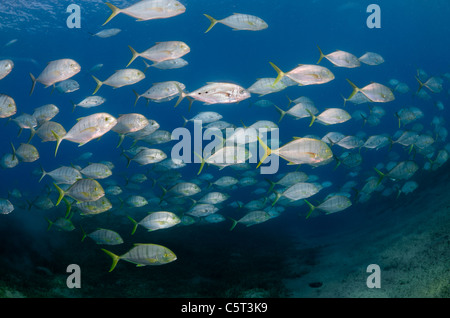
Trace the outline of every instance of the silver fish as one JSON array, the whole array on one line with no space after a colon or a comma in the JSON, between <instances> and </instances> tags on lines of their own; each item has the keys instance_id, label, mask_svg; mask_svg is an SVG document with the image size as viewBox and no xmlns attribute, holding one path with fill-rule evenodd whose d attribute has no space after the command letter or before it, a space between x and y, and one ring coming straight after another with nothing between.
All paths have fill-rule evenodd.
<instances>
[{"instance_id":1,"label":"silver fish","mask_svg":"<svg viewBox=\"0 0 450 318\"><path fill-rule=\"evenodd\" d=\"M57 201L56 206L58 206L63 197L67 195L79 202L91 201L95 201L99 199L105 195L104 189L102 187L96 180L90 179L80 179L75 182L68 190L64 191L59 186L54 183L55 188L58 190L59 196Z\"/></svg>"},{"instance_id":2,"label":"silver fish","mask_svg":"<svg viewBox=\"0 0 450 318\"><path fill-rule=\"evenodd\" d=\"M206 105L217 104L221 104L236 103L246 99L250 97L251 95L247 90L237 84L216 82L212 82L190 93L185 93L178 87L180 97L175 105L175 108L181 102L183 98L188 97L204 102Z\"/></svg>"},{"instance_id":3,"label":"silver fish","mask_svg":"<svg viewBox=\"0 0 450 318\"><path fill-rule=\"evenodd\" d=\"M185 43L181 41L168 41L164 42L157 42L155 45L141 53L139 53L130 46L129 47L132 53L132 57L126 67L127 67L138 57L142 57L146 59L157 63L169 60L173 60L182 57L190 52L190 47Z\"/></svg>"},{"instance_id":4,"label":"silver fish","mask_svg":"<svg viewBox=\"0 0 450 318\"><path fill-rule=\"evenodd\" d=\"M220 20L215 19L205 13L204 15L210 20L211 24L205 32L206 34L215 24L220 23L232 28L234 30L242 30L257 31L262 30L268 28L268 24L262 19L256 16L247 14L233 13L233 15Z\"/></svg>"},{"instance_id":5,"label":"silver fish","mask_svg":"<svg viewBox=\"0 0 450 318\"><path fill-rule=\"evenodd\" d=\"M360 61L357 57L350 53L344 51L338 50L334 52L324 55L322 51L318 45L318 48L320 53L320 57L317 63L318 65L322 59L325 58L335 65L335 66L349 68L353 68L361 66Z\"/></svg>"},{"instance_id":6,"label":"silver fish","mask_svg":"<svg viewBox=\"0 0 450 318\"><path fill-rule=\"evenodd\" d=\"M96 113L82 118L63 136L59 136L54 132L54 137L56 138L57 144L55 151L55 157L58 150L60 144L62 140L68 140L83 145L87 143L93 139L98 138L102 136L113 128L117 124L117 119L111 115L107 113Z\"/></svg>"},{"instance_id":7,"label":"silver fish","mask_svg":"<svg viewBox=\"0 0 450 318\"><path fill-rule=\"evenodd\" d=\"M119 88L125 86L134 84L144 79L146 75L142 71L135 69L122 69L117 71L103 82L98 79L95 76L91 75L97 84L96 88L92 95L95 95L102 85L106 85L111 86L115 88Z\"/></svg>"},{"instance_id":8,"label":"silver fish","mask_svg":"<svg viewBox=\"0 0 450 318\"><path fill-rule=\"evenodd\" d=\"M69 79L81 71L81 67L75 60L71 59L61 59L59 60L51 61L46 67L40 74L36 79L30 72L30 76L32 80L32 87L30 92L30 96L33 92L37 81L47 87L63 81Z\"/></svg>"},{"instance_id":9,"label":"silver fish","mask_svg":"<svg viewBox=\"0 0 450 318\"><path fill-rule=\"evenodd\" d=\"M278 75L273 84L275 85L285 76L302 86L307 85L314 85L327 83L331 81L335 78L334 74L328 69L324 67L317 65L301 65L285 73L274 64L271 62L269 62L276 71Z\"/></svg>"},{"instance_id":10,"label":"silver fish","mask_svg":"<svg viewBox=\"0 0 450 318\"><path fill-rule=\"evenodd\" d=\"M121 32L121 29L117 28L112 28L108 29L102 30L96 33L95 34L91 33L92 36L95 36L101 38L108 38L116 35Z\"/></svg>"},{"instance_id":11,"label":"silver fish","mask_svg":"<svg viewBox=\"0 0 450 318\"><path fill-rule=\"evenodd\" d=\"M157 265L161 265L169 263L174 261L178 258L171 250L166 247L160 245L154 244L136 244L133 248L126 253L120 256L116 255L109 251L102 249L104 252L112 258L112 263L111 267L109 271L110 272L115 268L119 260L123 259L124 260L135 264L138 266Z\"/></svg>"},{"instance_id":12,"label":"silver fish","mask_svg":"<svg viewBox=\"0 0 450 318\"><path fill-rule=\"evenodd\" d=\"M16 114L17 110L17 107L15 102L13 98L9 96L4 94L0 94L0 118L5 118L10 117Z\"/></svg>"},{"instance_id":13,"label":"silver fish","mask_svg":"<svg viewBox=\"0 0 450 318\"><path fill-rule=\"evenodd\" d=\"M4 59L6 60L0 60L0 80L1 80L7 76L11 72L14 67L14 63L13 61L9 59Z\"/></svg>"},{"instance_id":14,"label":"silver fish","mask_svg":"<svg viewBox=\"0 0 450 318\"><path fill-rule=\"evenodd\" d=\"M123 243L124 242L120 235L116 232L111 230L105 229L98 229L88 234L87 234L83 232L82 242L86 237L88 237L94 240L97 244L108 245L118 245Z\"/></svg>"},{"instance_id":15,"label":"silver fish","mask_svg":"<svg viewBox=\"0 0 450 318\"><path fill-rule=\"evenodd\" d=\"M162 211L157 212L153 212L141 220L142 221L137 222L132 218L128 216L128 217L134 224L134 226L131 234L133 235L136 230L138 225L142 226L149 231L153 231L162 229L166 229L175 226L181 222L180 218L172 212Z\"/></svg>"},{"instance_id":16,"label":"silver fish","mask_svg":"<svg viewBox=\"0 0 450 318\"><path fill-rule=\"evenodd\" d=\"M103 24L104 25L110 21L113 18L120 13L122 13L135 18L139 21L143 21L155 19L160 19L173 17L178 15L184 13L186 9L179 1L173 0L142 0L124 9L120 9L110 3L105 3L112 11L111 15L108 18Z\"/></svg>"}]
</instances>

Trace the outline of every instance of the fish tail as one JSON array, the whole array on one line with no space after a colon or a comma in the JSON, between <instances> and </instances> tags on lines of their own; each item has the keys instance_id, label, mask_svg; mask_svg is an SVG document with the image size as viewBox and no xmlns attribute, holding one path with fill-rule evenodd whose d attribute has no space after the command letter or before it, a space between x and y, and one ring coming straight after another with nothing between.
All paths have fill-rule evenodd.
<instances>
[{"instance_id":1,"label":"fish tail","mask_svg":"<svg viewBox=\"0 0 450 318\"><path fill-rule=\"evenodd\" d=\"M104 22L102 26L103 26L108 23L108 22L118 14L121 12L121 9L118 8L110 3L106 3L106 4L112 11L112 12L108 19Z\"/></svg>"},{"instance_id":2,"label":"fish tail","mask_svg":"<svg viewBox=\"0 0 450 318\"><path fill-rule=\"evenodd\" d=\"M230 231L232 231L235 227L237 225L238 221L235 220L229 217L228 217L232 222L232 224L229 230Z\"/></svg>"},{"instance_id":3,"label":"fish tail","mask_svg":"<svg viewBox=\"0 0 450 318\"><path fill-rule=\"evenodd\" d=\"M244 128L246 129L247 127L244 123L242 119L240 120L243 127Z\"/></svg>"},{"instance_id":4,"label":"fish tail","mask_svg":"<svg viewBox=\"0 0 450 318\"><path fill-rule=\"evenodd\" d=\"M191 109L191 107L194 101L194 99L188 96L187 97L187 98L189 102L188 109L188 113Z\"/></svg>"},{"instance_id":5,"label":"fish tail","mask_svg":"<svg viewBox=\"0 0 450 318\"><path fill-rule=\"evenodd\" d=\"M31 127L30 130L30 136L27 142L29 144L32 139L36 133L36 131L34 127Z\"/></svg>"},{"instance_id":6,"label":"fish tail","mask_svg":"<svg viewBox=\"0 0 450 318\"><path fill-rule=\"evenodd\" d=\"M91 75L96 82L97 84L96 88L93 93L92 95L95 95L100 88L103 84L103 82L102 82L94 76L92 75Z\"/></svg>"},{"instance_id":7,"label":"fish tail","mask_svg":"<svg viewBox=\"0 0 450 318\"><path fill-rule=\"evenodd\" d=\"M117 147L116 145L116 149L119 148L123 141L125 137L125 134L119 134L119 141Z\"/></svg>"},{"instance_id":8,"label":"fish tail","mask_svg":"<svg viewBox=\"0 0 450 318\"><path fill-rule=\"evenodd\" d=\"M58 206L65 195L65 192L55 183L53 183L54 186L57 190L59 194L58 200L57 201L55 205L56 206Z\"/></svg>"},{"instance_id":9,"label":"fish tail","mask_svg":"<svg viewBox=\"0 0 450 318\"><path fill-rule=\"evenodd\" d=\"M374 169L377 173L379 175L379 179L377 183L377 187L379 185L384 178L385 176L385 174L380 171L376 168L374 166Z\"/></svg>"},{"instance_id":10,"label":"fish tail","mask_svg":"<svg viewBox=\"0 0 450 318\"><path fill-rule=\"evenodd\" d=\"M353 91L347 99L348 100L352 98L357 92L359 92L360 89L353 83L348 79L346 79L348 83L352 86L353 90Z\"/></svg>"},{"instance_id":11,"label":"fish tail","mask_svg":"<svg viewBox=\"0 0 450 318\"><path fill-rule=\"evenodd\" d=\"M327 137L329 145L330 145L330 148L334 146L335 142L334 142L328 137Z\"/></svg>"},{"instance_id":12,"label":"fish tail","mask_svg":"<svg viewBox=\"0 0 450 318\"><path fill-rule=\"evenodd\" d=\"M219 21L210 16L206 14L203 15L205 16L209 19L211 23L207 30L204 32L206 33Z\"/></svg>"},{"instance_id":13,"label":"fish tail","mask_svg":"<svg viewBox=\"0 0 450 318\"><path fill-rule=\"evenodd\" d=\"M16 156L16 150L12 142L9 144L11 144L13 155L12 160L15 160Z\"/></svg>"},{"instance_id":14,"label":"fish tail","mask_svg":"<svg viewBox=\"0 0 450 318\"><path fill-rule=\"evenodd\" d=\"M134 104L135 107L138 101L141 96L133 89L133 91L136 97Z\"/></svg>"},{"instance_id":15,"label":"fish tail","mask_svg":"<svg viewBox=\"0 0 450 318\"><path fill-rule=\"evenodd\" d=\"M271 65L276 71L278 75L277 76L273 84L271 85L273 86L277 84L285 74L281 71L282 70L278 68L274 63L270 62L269 62Z\"/></svg>"},{"instance_id":16,"label":"fish tail","mask_svg":"<svg viewBox=\"0 0 450 318\"><path fill-rule=\"evenodd\" d=\"M264 150L264 154L257 166L256 168L260 168L259 167L271 153L271 149L261 140L259 136L257 136L257 138Z\"/></svg>"},{"instance_id":17,"label":"fish tail","mask_svg":"<svg viewBox=\"0 0 450 318\"><path fill-rule=\"evenodd\" d=\"M368 117L367 117L362 114L360 114L360 116L363 120L363 128L367 122Z\"/></svg>"},{"instance_id":18,"label":"fish tail","mask_svg":"<svg viewBox=\"0 0 450 318\"><path fill-rule=\"evenodd\" d=\"M42 175L39 180L38 182L42 182L41 181L47 173L43 168L41 164L40 166L40 170L41 168Z\"/></svg>"},{"instance_id":19,"label":"fish tail","mask_svg":"<svg viewBox=\"0 0 450 318\"><path fill-rule=\"evenodd\" d=\"M272 207L277 203L281 196L282 195L278 192L274 190L274 192L276 195L276 197L273 203L272 202Z\"/></svg>"},{"instance_id":20,"label":"fish tail","mask_svg":"<svg viewBox=\"0 0 450 318\"><path fill-rule=\"evenodd\" d=\"M355 199L354 200L356 201L360 194L360 192L357 188L353 187L352 186L352 190L355 191Z\"/></svg>"},{"instance_id":21,"label":"fish tail","mask_svg":"<svg viewBox=\"0 0 450 318\"><path fill-rule=\"evenodd\" d=\"M36 196L35 200L32 201L31 203L29 200L24 200L27 202L28 206L28 210L32 210L31 209L33 205L34 201L38 198Z\"/></svg>"},{"instance_id":22,"label":"fish tail","mask_svg":"<svg viewBox=\"0 0 450 318\"><path fill-rule=\"evenodd\" d=\"M309 126L310 128L315 121L317 117L311 113L312 112L308 109L305 110L310 114L311 118L311 122L310 122Z\"/></svg>"},{"instance_id":23,"label":"fish tail","mask_svg":"<svg viewBox=\"0 0 450 318\"><path fill-rule=\"evenodd\" d=\"M409 148L408 155L409 155L414 148L414 144L411 144Z\"/></svg>"},{"instance_id":24,"label":"fish tail","mask_svg":"<svg viewBox=\"0 0 450 318\"><path fill-rule=\"evenodd\" d=\"M286 95L287 98L289 102L287 107L288 107L292 104L293 100L292 101L288 95Z\"/></svg>"},{"instance_id":25,"label":"fish tail","mask_svg":"<svg viewBox=\"0 0 450 318\"><path fill-rule=\"evenodd\" d=\"M52 133L55 138L57 143L55 151L55 158L57 153L57 152L59 148L61 142L63 138L58 135L52 130L51 131Z\"/></svg>"},{"instance_id":26,"label":"fish tail","mask_svg":"<svg viewBox=\"0 0 450 318\"><path fill-rule=\"evenodd\" d=\"M70 217L69 217L71 210L72 206L70 202L64 197L63 200L66 205L66 209L65 218L68 218L68 216L70 220Z\"/></svg>"},{"instance_id":27,"label":"fish tail","mask_svg":"<svg viewBox=\"0 0 450 318\"><path fill-rule=\"evenodd\" d=\"M4 125L5 126L7 126L12 119L12 117L9 117L8 120L7 119Z\"/></svg>"},{"instance_id":28,"label":"fish tail","mask_svg":"<svg viewBox=\"0 0 450 318\"><path fill-rule=\"evenodd\" d=\"M138 222L134 220L134 219L129 216L126 217L131 221L132 221L132 222L134 226L132 230L131 234L132 236L135 232L137 228L138 224Z\"/></svg>"},{"instance_id":29,"label":"fish tail","mask_svg":"<svg viewBox=\"0 0 450 318\"><path fill-rule=\"evenodd\" d=\"M47 230L48 232L53 224L53 222L46 217L45 218L49 224L48 225Z\"/></svg>"},{"instance_id":30,"label":"fish tail","mask_svg":"<svg viewBox=\"0 0 450 318\"><path fill-rule=\"evenodd\" d=\"M267 178L264 179L268 182L269 182L270 186L267 192L268 193L270 193L273 189L276 184L276 183L271 180Z\"/></svg>"},{"instance_id":31,"label":"fish tail","mask_svg":"<svg viewBox=\"0 0 450 318\"><path fill-rule=\"evenodd\" d=\"M30 76L32 81L32 85L29 95L31 96L34 90L36 84L36 80L32 73L29 73Z\"/></svg>"},{"instance_id":32,"label":"fish tail","mask_svg":"<svg viewBox=\"0 0 450 318\"><path fill-rule=\"evenodd\" d=\"M145 65L145 68L143 72L145 73L147 70L147 69L151 67L155 64L157 63L152 63L154 64L150 65L144 60L143 61Z\"/></svg>"},{"instance_id":33,"label":"fish tail","mask_svg":"<svg viewBox=\"0 0 450 318\"><path fill-rule=\"evenodd\" d=\"M308 200L304 199L304 202L308 204L310 208L310 209L306 217L306 219L308 219L313 211L314 211L316 207L309 202Z\"/></svg>"},{"instance_id":34,"label":"fish tail","mask_svg":"<svg viewBox=\"0 0 450 318\"><path fill-rule=\"evenodd\" d=\"M186 97L186 95L179 86L179 85L175 83L175 85L178 91L179 95L179 97L174 107L176 107L180 104L184 97Z\"/></svg>"},{"instance_id":35,"label":"fish tail","mask_svg":"<svg viewBox=\"0 0 450 318\"><path fill-rule=\"evenodd\" d=\"M341 161L337 156L333 155L334 159L336 160L336 164L333 170L334 171L340 166L341 162Z\"/></svg>"},{"instance_id":36,"label":"fish tail","mask_svg":"<svg viewBox=\"0 0 450 318\"><path fill-rule=\"evenodd\" d=\"M128 46L132 53L132 57L130 61L129 62L126 67L127 67L139 56L141 55L130 46Z\"/></svg>"},{"instance_id":37,"label":"fish tail","mask_svg":"<svg viewBox=\"0 0 450 318\"><path fill-rule=\"evenodd\" d=\"M205 162L206 162L203 157L194 151L193 153L201 160L201 165L199 170L197 174L198 175L200 174L203 169Z\"/></svg>"},{"instance_id":38,"label":"fish tail","mask_svg":"<svg viewBox=\"0 0 450 318\"><path fill-rule=\"evenodd\" d=\"M124 202L122 198L118 197L118 198L120 202L119 210L121 210L123 208Z\"/></svg>"},{"instance_id":39,"label":"fish tail","mask_svg":"<svg viewBox=\"0 0 450 318\"><path fill-rule=\"evenodd\" d=\"M280 113L280 117L278 121L279 124L281 121L284 117L286 113L287 112L283 110L274 104L274 106L279 113Z\"/></svg>"},{"instance_id":40,"label":"fish tail","mask_svg":"<svg viewBox=\"0 0 450 318\"><path fill-rule=\"evenodd\" d=\"M321 61L325 56L319 46L320 45L317 45L318 51L319 49L320 56L318 62L315 64L319 64Z\"/></svg>"},{"instance_id":41,"label":"fish tail","mask_svg":"<svg viewBox=\"0 0 450 318\"><path fill-rule=\"evenodd\" d=\"M419 87L416 93L420 93L419 92L422 88L424 85L421 81L416 75L415 77L419 84Z\"/></svg>"},{"instance_id":42,"label":"fish tail","mask_svg":"<svg viewBox=\"0 0 450 318\"><path fill-rule=\"evenodd\" d=\"M132 159L133 158L131 158L126 154L124 154L126 153L122 151L121 155L123 155L127 160L127 168L128 168Z\"/></svg>"},{"instance_id":43,"label":"fish tail","mask_svg":"<svg viewBox=\"0 0 450 318\"><path fill-rule=\"evenodd\" d=\"M77 104L71 100L72 105L73 105L72 112L72 114L77 106Z\"/></svg>"},{"instance_id":44,"label":"fish tail","mask_svg":"<svg viewBox=\"0 0 450 318\"><path fill-rule=\"evenodd\" d=\"M183 118L184 122L183 127L185 127L189 120L187 119L183 116L180 116Z\"/></svg>"},{"instance_id":45,"label":"fish tail","mask_svg":"<svg viewBox=\"0 0 450 318\"><path fill-rule=\"evenodd\" d=\"M401 118L398 114L398 112L395 112L394 114L398 119L399 124L399 128L401 128Z\"/></svg>"},{"instance_id":46,"label":"fish tail","mask_svg":"<svg viewBox=\"0 0 450 318\"><path fill-rule=\"evenodd\" d=\"M347 99L342 95L340 96L343 98L344 102L343 107L347 106L346 105L346 102L349 100Z\"/></svg>"},{"instance_id":47,"label":"fish tail","mask_svg":"<svg viewBox=\"0 0 450 318\"><path fill-rule=\"evenodd\" d=\"M80 228L82 232L82 235L81 242L83 242L87 235L83 228L82 228L80 224Z\"/></svg>"},{"instance_id":48,"label":"fish tail","mask_svg":"<svg viewBox=\"0 0 450 318\"><path fill-rule=\"evenodd\" d=\"M161 204L163 200L163 199L165 196L167 192L167 188L166 190L162 185L159 185L159 186L163 192L163 194L161 195L159 204Z\"/></svg>"},{"instance_id":49,"label":"fish tail","mask_svg":"<svg viewBox=\"0 0 450 318\"><path fill-rule=\"evenodd\" d=\"M109 271L110 273L115 268L117 264L120 259L120 257L109 251L105 249L100 249L103 251L112 258L112 264Z\"/></svg>"}]
</instances>

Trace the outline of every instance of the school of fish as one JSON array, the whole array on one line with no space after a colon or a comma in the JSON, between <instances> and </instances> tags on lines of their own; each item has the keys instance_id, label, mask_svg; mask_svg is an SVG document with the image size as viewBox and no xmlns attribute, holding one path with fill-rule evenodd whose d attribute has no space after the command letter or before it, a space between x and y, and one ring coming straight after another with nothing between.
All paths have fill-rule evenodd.
<instances>
[{"instance_id":1,"label":"school of fish","mask_svg":"<svg viewBox=\"0 0 450 318\"><path fill-rule=\"evenodd\" d=\"M72 102L73 114L81 107L92 113L79 119L75 114L72 127L63 127L57 120L58 106L50 104L36 106L32 114L26 114L7 92L0 92L0 120L15 122L21 135L24 129L30 131L27 142L11 141L11 150L1 152L0 165L4 170L40 160L38 138L43 142L55 142L55 157L68 141L82 146L107 134L117 134L117 147L122 150L118 160L127 159L127 166L134 165L141 167L141 172L126 176L126 185L121 184L122 177L114 173L114 160L87 163L92 153L80 152L73 160L53 169L42 162L36 172L35 187L47 186L37 198L25 198L17 188L10 189L8 196L0 199L0 214L12 214L16 206L22 209L33 208L46 211L53 210L63 203L67 209L56 219L48 219L48 230L80 231L81 242L89 238L99 245L117 245L125 243L120 233L134 234L140 231L168 231L175 227L229 222L229 231L242 226L255 226L280 216L288 209L293 210L306 219L343 211L353 205L368 202L372 196L397 198L415 191L420 185L413 179L417 172L435 171L447 162L450 150L445 118L438 115L445 107L440 97L450 79L450 73L431 75L418 68L411 77L419 84L417 89L397 79L389 78L383 83L354 81L350 78L341 79L348 83L348 90L340 105L315 105L314 96L301 96L303 85L324 85L336 79L332 68L362 69L370 75L370 69L385 62L379 53L367 52L360 56L340 50L325 53L317 46L318 61L301 61L293 68L282 71L278 62L268 61L268 77L257 79L248 89L231 82L210 82L201 87L193 87L188 83L169 81L154 83L144 92L134 92L136 100L130 99L129 113L113 114L95 110L110 101L98 95L104 85L119 89L145 80L147 68L154 67L163 70L187 67L189 54L194 54L186 42L171 40L140 45L139 51L130 45L131 56L122 69L111 71L109 78L99 79L93 73L103 65L97 65L89 71L91 77L76 79L82 68L77 61L66 57L49 62L37 77L30 73L31 83L30 95L43 86L56 88L62 95L84 90L86 98ZM187 163L177 158L171 158L167 146L172 140L171 133L150 117L138 111L142 98L148 103L173 103L173 113L184 120L184 127L190 127L192 122L201 121L204 129L215 129L222 133L228 128L238 128L231 137L224 138L213 154L192 153L199 163ZM106 2L111 12L103 27L120 13L141 21L170 18L184 13L187 9L177 0L143 0L123 9ZM175 252L160 244L132 242L135 246L120 256L109 249L100 249L112 258L111 272L121 259L140 266L169 264L177 259ZM240 118L228 118L210 108L196 114L190 114L192 103L201 102L205 105L230 104L237 109L247 106L245 99L255 112L262 108L273 108L273 118L253 122L246 127ZM210 24L204 31L213 33L220 23L234 30L263 32L270 26L262 18L250 14L232 13L218 20L204 13ZM97 214L114 213L123 218L117 229L83 227L71 218L77 213L84 219L95 218ZM283 142L250 133L282 128L294 119L300 133ZM346 170L346 178L338 185L319 178L303 167L319 169L327 165ZM275 105L268 97L292 86L298 86L299 98L286 100L286 105ZM266 159L278 155L283 172L267 175L258 173ZM398 129L368 136L364 127L375 127L388 119L398 124ZM382 148L388 150L386 157L369 169L362 170L362 162ZM0 81L14 71L14 60L0 60ZM120 33L120 28L105 29L91 34L93 39L112 37ZM233 200L233 193L242 189L259 198L245 202ZM183 178L183 169L188 165L198 165L198 176L187 179ZM396 105L396 96L408 94L414 97L415 105ZM326 130L322 136L306 133L312 125L322 125ZM437 115L432 118L424 116L421 107L435 107ZM349 122L360 129L350 134L343 129ZM189 103L188 110L178 107L186 98ZM251 153L251 145L257 145L261 155ZM139 69L137 58L144 63L146 69ZM256 163L250 164L248 159L256 157ZM337 191L329 191L332 185Z\"/></svg>"}]
</instances>

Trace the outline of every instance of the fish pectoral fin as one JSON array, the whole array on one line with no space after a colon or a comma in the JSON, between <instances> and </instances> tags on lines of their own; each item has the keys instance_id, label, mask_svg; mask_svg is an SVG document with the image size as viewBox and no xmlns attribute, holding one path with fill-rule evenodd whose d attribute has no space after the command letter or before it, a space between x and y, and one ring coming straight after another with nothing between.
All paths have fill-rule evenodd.
<instances>
[{"instance_id":1,"label":"fish pectoral fin","mask_svg":"<svg viewBox=\"0 0 450 318\"><path fill-rule=\"evenodd\" d=\"M92 133L97 131L97 128L95 127L91 127L87 128L81 131L80 133L88 132L92 132Z\"/></svg>"},{"instance_id":2,"label":"fish pectoral fin","mask_svg":"<svg viewBox=\"0 0 450 318\"><path fill-rule=\"evenodd\" d=\"M164 10L164 8L160 6L161 7L152 7L148 9L152 11L163 12Z\"/></svg>"},{"instance_id":3,"label":"fish pectoral fin","mask_svg":"<svg viewBox=\"0 0 450 318\"><path fill-rule=\"evenodd\" d=\"M157 259L153 258L147 258L146 261L153 264L153 263L157 263L159 261ZM140 266L144 266L146 265L142 265Z\"/></svg>"}]
</instances>

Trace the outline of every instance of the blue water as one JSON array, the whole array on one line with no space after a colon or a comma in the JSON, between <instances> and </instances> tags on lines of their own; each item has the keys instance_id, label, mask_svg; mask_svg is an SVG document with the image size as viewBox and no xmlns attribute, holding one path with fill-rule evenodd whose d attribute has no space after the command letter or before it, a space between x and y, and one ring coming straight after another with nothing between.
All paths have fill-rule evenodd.
<instances>
[{"instance_id":1,"label":"blue water","mask_svg":"<svg viewBox=\"0 0 450 318\"><path fill-rule=\"evenodd\" d=\"M286 115L279 127L281 146L296 137L312 134L320 137L333 130L350 136L362 131L368 136L384 133L393 136L398 129L398 119L393 115L403 107L417 106L425 115L419 122L425 127L422 132L433 131L432 120L435 115L449 119L449 79L444 77L442 93L428 92L431 100L423 100L414 94L419 87L415 77L418 68L424 70L430 76L441 76L450 71L448 60L450 30L448 19L450 8L448 1L377 1L381 9L381 29L371 29L366 26L367 6L374 1L333 1L329 0L289 1L224 0L216 1L182 1L187 12L172 18L139 22L121 13L101 28L111 11L100 1L6 1L0 3L0 46L15 38L19 41L0 49L0 57L15 60L13 72L0 81L0 92L15 98L19 114L33 112L34 108L50 103L57 105L61 112L53 119L69 130L78 118L102 111L117 117L122 114L137 112L157 121L163 130L171 131L183 125L182 116L190 118L201 111L217 111L230 123L240 126L242 120L247 126L259 120L278 121L279 115L273 107L266 108L248 107L259 99L267 99L287 111L288 98L311 97L319 111L332 107L343 107L342 96L348 97L352 91L347 78L360 87L376 82L387 85L391 78L408 84L411 90L405 94L395 93L396 101L380 105L386 112L379 125L372 127L354 119L334 126L315 124L308 128L309 118L296 120ZM143 218L148 211L159 210L155 206L119 211L120 202L114 201L112 212L82 219L76 211L72 219L77 230L70 232L47 231L46 217L53 220L64 215L64 204L50 210L28 209L26 202L51 189L51 199L57 196L49 176L39 183L39 166L50 171L62 165L85 165L89 162L110 161L115 165L112 178L124 187L126 177L138 172L153 176L150 165L141 167L132 161L130 168L117 147L118 135L110 131L98 141L92 141L82 147L64 140L55 156L55 142L41 143L36 135L32 141L40 153L40 159L32 163L21 162L16 168L0 170L0 198L8 198L8 191L17 188L24 196L19 200L11 199L16 209L10 214L0 216L2 273L28 273L31 281L20 292L29 297L46 295L44 290L34 292L33 278L42 284L35 269L40 266L64 276L67 264L80 264L86 286L81 296L168 297L240 297L240 291L258 288L269 290L269 297L284 297L282 284L284 251L290 251L292 235L302 240L302 231L311 235L324 229L337 230L341 226L364 226L368 221L358 213L362 206L370 216L370 205L394 204L396 192L390 198L375 193L368 204L359 203L352 191L353 206L340 213L304 220L308 206L288 207L276 218L249 228L239 225L229 233L230 220L217 224L181 226L148 234L141 227L134 237L130 235L132 225L125 216L130 213ZM154 83L173 80L185 83L187 91L194 91L209 82L233 82L247 89L259 78L276 76L269 60L286 72L301 64L315 64L319 57L318 44L326 55L336 50L348 51L358 57L369 51L381 54L386 62L376 66L363 65L354 69L335 67L325 59L319 64L334 72L335 80L324 85L292 86L260 98L256 95L238 104L205 106L195 101L189 113L187 99L174 109L175 100L147 105L142 97L134 108L134 90L141 94ZM94 75L103 81L117 70L125 68L131 56L128 44L141 53L158 41L183 40L192 50L184 57L190 65L176 70L147 69L145 80L131 86L116 89L103 85L97 94L106 98L107 102L98 108L84 109L78 106L73 114L71 101L79 102L94 91L96 84L87 71L99 62L105 65ZM91 231L98 227L114 229L124 237L125 244L110 248L120 255L137 243L157 243L171 248L178 256L177 261L166 266L137 268L132 264L121 261L113 273L108 273L110 259L91 241L81 243L80 225ZM362 149L363 162L355 177L348 177L351 170L341 165L334 171L335 162L316 168L301 166L299 171L318 176L319 182L330 181L332 186L321 190L313 199L317 203L351 179L357 182L356 189L361 189L367 177L377 176L373 167L379 163L388 164L390 150L386 147L379 150ZM76 92L63 94L37 83L33 94L29 96L31 84L29 73L37 77L49 61L71 57L81 65L82 71L73 77L82 87ZM204 13L221 20L235 12L251 14L265 19L269 27L259 32L235 31L219 23L205 35L209 22ZM17 136L19 128L12 122L0 119L0 155L10 152L11 141L16 147L28 140L28 129ZM236 200L245 202L266 196L250 194L257 186L229 190L230 197L218 213L234 218L242 216L244 212L226 206ZM68 29L66 8L71 2L81 6L81 28ZM258 180L278 180L282 173L297 169L280 158L280 167L276 175L257 175ZM200 165L195 163L178 170L185 182L195 178ZM228 167L221 171L210 166L202 173L211 173L216 179L224 175L240 176L241 172ZM427 159L418 153L414 158L420 169L412 180L419 182L430 172L423 169ZM89 34L113 27L123 30L118 35L104 39L93 37ZM144 291L148 282L148 275L158 276L158 293ZM176 284L177 279L184 282L201 276L204 280L191 289ZM412 158L402 146L394 145L392 150L399 154L398 162ZM122 197L147 191L153 186L150 180L142 184L140 190L127 190ZM346 110L351 114L359 108L369 113L368 104L356 105L347 102ZM145 70L140 56L129 67ZM447 141L441 140L433 145L436 152L446 147ZM84 162L76 159L85 152L92 152L93 156ZM112 2L121 8L131 5L134 1ZM159 146L170 154L173 142ZM117 291L117 286L136 291L123 294ZM210 190L204 182L198 198ZM345 149L333 146L332 151L339 156ZM434 104L440 100L446 108L439 110ZM131 147L131 140L125 138L123 148ZM154 187L155 196L161 195L160 188ZM383 181L390 187L394 181ZM101 289L94 287L103 281Z\"/></svg>"}]
</instances>

